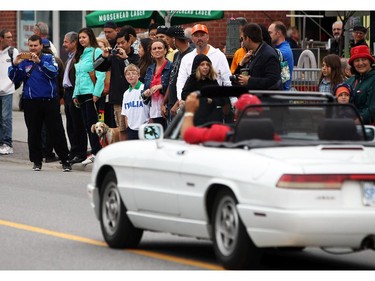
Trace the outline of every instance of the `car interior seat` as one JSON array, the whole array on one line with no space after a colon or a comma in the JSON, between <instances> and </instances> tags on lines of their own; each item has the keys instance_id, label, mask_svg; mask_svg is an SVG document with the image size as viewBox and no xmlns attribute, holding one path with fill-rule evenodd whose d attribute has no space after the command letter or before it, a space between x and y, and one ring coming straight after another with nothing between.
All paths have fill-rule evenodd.
<instances>
[{"instance_id":1,"label":"car interior seat","mask_svg":"<svg viewBox=\"0 0 375 281\"><path fill-rule=\"evenodd\" d=\"M274 126L272 120L269 118L243 118L238 121L238 123L235 129L235 133L233 137L233 141L236 142L253 139L270 140L274 140Z\"/></svg>"},{"instance_id":2,"label":"car interior seat","mask_svg":"<svg viewBox=\"0 0 375 281\"><path fill-rule=\"evenodd\" d=\"M358 134L354 120L346 118L344 119L325 119L319 124L318 131L318 135L320 140L330 140L351 141L355 141L360 140L360 135Z\"/></svg>"}]
</instances>

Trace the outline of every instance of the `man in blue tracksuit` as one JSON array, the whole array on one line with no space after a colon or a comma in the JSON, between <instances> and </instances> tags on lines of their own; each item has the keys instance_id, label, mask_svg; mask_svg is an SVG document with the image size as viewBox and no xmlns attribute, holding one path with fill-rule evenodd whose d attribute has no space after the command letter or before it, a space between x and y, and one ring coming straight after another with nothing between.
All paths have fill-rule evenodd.
<instances>
[{"instance_id":1,"label":"man in blue tracksuit","mask_svg":"<svg viewBox=\"0 0 375 281\"><path fill-rule=\"evenodd\" d=\"M58 67L53 55L42 53L42 39L37 35L32 35L28 40L29 53L20 53L16 58L13 66L10 66L8 74L10 79L15 83L19 81L23 81L23 92L22 96L24 107L24 117L28 132L28 139L29 157L30 161L34 163L33 170L40 171L42 167L42 145L41 132L44 121L52 138L53 146L62 163L63 171L71 171L71 166L68 160L68 148L63 125L60 114L60 106L56 96L56 78L58 74Z\"/></svg>"}]
</instances>

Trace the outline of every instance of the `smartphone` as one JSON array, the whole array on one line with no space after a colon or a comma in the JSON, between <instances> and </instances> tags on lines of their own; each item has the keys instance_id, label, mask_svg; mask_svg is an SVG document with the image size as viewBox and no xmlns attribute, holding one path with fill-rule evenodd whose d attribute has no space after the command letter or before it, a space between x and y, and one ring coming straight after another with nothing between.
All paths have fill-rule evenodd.
<instances>
[{"instance_id":1,"label":"smartphone","mask_svg":"<svg viewBox=\"0 0 375 281\"><path fill-rule=\"evenodd\" d=\"M22 59L26 59L30 60L31 58L31 53L27 52L28 53L21 53L20 56Z\"/></svg>"}]
</instances>

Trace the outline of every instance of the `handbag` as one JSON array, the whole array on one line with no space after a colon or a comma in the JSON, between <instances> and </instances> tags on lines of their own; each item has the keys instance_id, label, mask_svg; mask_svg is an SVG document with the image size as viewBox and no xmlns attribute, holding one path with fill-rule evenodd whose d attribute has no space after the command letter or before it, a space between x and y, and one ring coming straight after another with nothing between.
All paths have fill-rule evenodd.
<instances>
[{"instance_id":1,"label":"handbag","mask_svg":"<svg viewBox=\"0 0 375 281\"><path fill-rule=\"evenodd\" d=\"M280 61L281 75L282 82L283 84L288 81L290 80L290 69L288 63L284 58L280 50L276 48L275 49L278 54L279 60Z\"/></svg>"}]
</instances>

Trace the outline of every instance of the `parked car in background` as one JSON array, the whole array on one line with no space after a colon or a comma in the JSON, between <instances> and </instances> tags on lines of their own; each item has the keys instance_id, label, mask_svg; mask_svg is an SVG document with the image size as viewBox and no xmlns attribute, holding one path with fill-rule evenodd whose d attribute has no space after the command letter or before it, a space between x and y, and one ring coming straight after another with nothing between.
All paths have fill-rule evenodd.
<instances>
[{"instance_id":1,"label":"parked car in background","mask_svg":"<svg viewBox=\"0 0 375 281\"><path fill-rule=\"evenodd\" d=\"M233 126L233 133L225 143L212 142L199 145L189 145L182 140L179 133L183 115L179 114L166 132L157 124L145 125L140 131L141 140L115 143L101 150L97 155L87 189L91 203L100 222L104 239L111 248L137 247L145 230L164 232L212 240L217 259L227 269L251 268L260 262L264 249L273 248L277 250L284 248L301 250L305 247L339 247L350 248L354 251L375 247L375 158L374 127L354 122L360 117L353 106L333 103L331 94L268 92L256 92L264 104L247 106ZM237 96L241 91L232 92L226 86L215 90L218 96ZM343 117L350 113L352 118Z\"/></svg>"}]
</instances>

